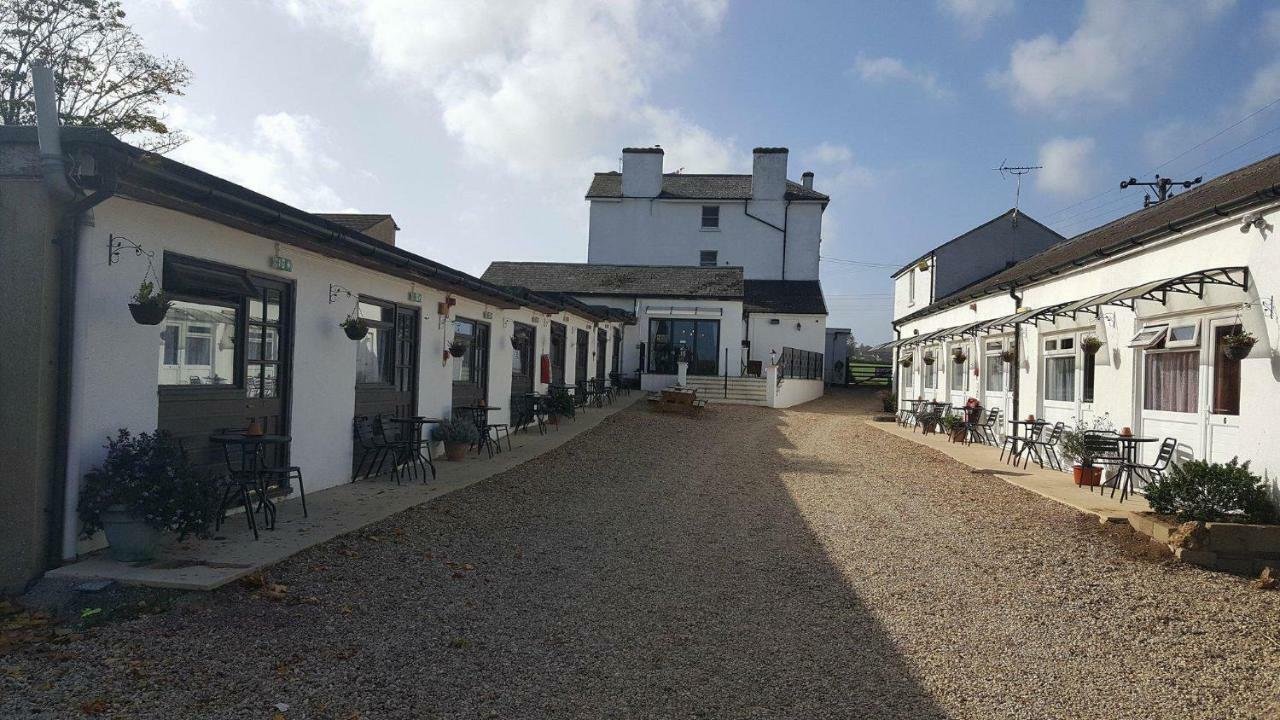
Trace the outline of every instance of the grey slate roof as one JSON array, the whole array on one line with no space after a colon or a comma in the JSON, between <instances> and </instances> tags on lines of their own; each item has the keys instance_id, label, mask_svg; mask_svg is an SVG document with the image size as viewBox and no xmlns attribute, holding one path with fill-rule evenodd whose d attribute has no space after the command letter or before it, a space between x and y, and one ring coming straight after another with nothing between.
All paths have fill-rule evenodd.
<instances>
[{"instance_id":1,"label":"grey slate roof","mask_svg":"<svg viewBox=\"0 0 1280 720\"><path fill-rule=\"evenodd\" d=\"M827 315L827 310L819 281L753 280L744 280L744 305L747 312L762 312L782 314L816 314Z\"/></svg>"},{"instance_id":2,"label":"grey slate roof","mask_svg":"<svg viewBox=\"0 0 1280 720\"><path fill-rule=\"evenodd\" d=\"M313 213L317 216L356 231L362 232L385 220L393 218L390 214L366 214L344 213Z\"/></svg>"},{"instance_id":3,"label":"grey slate roof","mask_svg":"<svg viewBox=\"0 0 1280 720\"><path fill-rule=\"evenodd\" d=\"M663 183L659 198L668 199L745 200L751 197L752 176L748 174L742 175L720 174L680 174L670 173L663 175ZM596 173L587 194L586 198L622 198L622 175L618 172ZM788 180L785 199L829 202L829 196Z\"/></svg>"},{"instance_id":4,"label":"grey slate roof","mask_svg":"<svg viewBox=\"0 0 1280 720\"><path fill-rule=\"evenodd\" d=\"M526 287L535 292L555 292L585 295L614 295L631 296L734 299L743 297L743 272L741 267L668 266L499 261L491 263L482 276L485 281L496 284Z\"/></svg>"},{"instance_id":5,"label":"grey slate roof","mask_svg":"<svg viewBox=\"0 0 1280 720\"><path fill-rule=\"evenodd\" d=\"M1076 267L1104 260L1108 256L1129 247L1145 243L1169 233L1181 232L1216 216L1224 216L1264 202L1280 198L1280 153L1211 180L1164 201L1078 235L1031 257L985 280L940 299L928 306L899 320L913 319L971 299L1005 291L1011 286L1024 286Z\"/></svg>"}]
</instances>

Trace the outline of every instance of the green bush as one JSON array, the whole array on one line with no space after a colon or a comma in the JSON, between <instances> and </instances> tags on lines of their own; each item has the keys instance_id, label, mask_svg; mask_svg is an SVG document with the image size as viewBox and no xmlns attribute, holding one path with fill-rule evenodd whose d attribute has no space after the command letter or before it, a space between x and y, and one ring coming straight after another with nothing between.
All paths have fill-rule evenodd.
<instances>
[{"instance_id":1,"label":"green bush","mask_svg":"<svg viewBox=\"0 0 1280 720\"><path fill-rule=\"evenodd\" d=\"M1239 512L1250 522L1259 523L1275 522L1276 509L1261 478L1249 471L1249 462L1241 464L1235 457L1228 463L1210 463L1198 460L1187 461L1171 468L1164 480L1155 479L1147 485L1146 492L1149 505L1158 513L1176 515L1180 520L1217 521Z\"/></svg>"},{"instance_id":2,"label":"green bush","mask_svg":"<svg viewBox=\"0 0 1280 720\"><path fill-rule=\"evenodd\" d=\"M897 410L897 401L896 394L891 390L882 390L878 392L878 396L882 403L882 411L888 413L895 413Z\"/></svg>"},{"instance_id":3,"label":"green bush","mask_svg":"<svg viewBox=\"0 0 1280 720\"><path fill-rule=\"evenodd\" d=\"M474 444L479 438L479 430L472 421L460 419L451 419L437 424L433 429L431 435L434 441L449 443Z\"/></svg>"},{"instance_id":4,"label":"green bush","mask_svg":"<svg viewBox=\"0 0 1280 720\"><path fill-rule=\"evenodd\" d=\"M85 537L89 537L102 528L101 513L111 506L120 505L154 529L178 533L182 540L187 534L204 534L212 520L217 502L217 485L211 478L194 472L182 447L166 432L132 434L126 429L120 429L116 438L108 440L106 460L87 474L79 496L78 511Z\"/></svg>"},{"instance_id":5,"label":"green bush","mask_svg":"<svg viewBox=\"0 0 1280 720\"><path fill-rule=\"evenodd\" d=\"M550 414L562 417L568 417L574 415L573 398L566 392L556 392L551 394L547 400L546 406L547 410Z\"/></svg>"}]
</instances>

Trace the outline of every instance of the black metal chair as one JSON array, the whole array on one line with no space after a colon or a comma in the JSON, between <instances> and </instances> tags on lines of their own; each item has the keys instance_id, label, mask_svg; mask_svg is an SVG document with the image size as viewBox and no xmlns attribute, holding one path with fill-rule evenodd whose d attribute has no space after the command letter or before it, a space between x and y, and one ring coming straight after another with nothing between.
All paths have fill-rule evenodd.
<instances>
[{"instance_id":1,"label":"black metal chair","mask_svg":"<svg viewBox=\"0 0 1280 720\"><path fill-rule=\"evenodd\" d=\"M631 391L630 386L624 383L621 372L614 371L609 374L609 378L612 388L613 394L620 396L625 396L629 397Z\"/></svg>"},{"instance_id":2,"label":"black metal chair","mask_svg":"<svg viewBox=\"0 0 1280 720\"><path fill-rule=\"evenodd\" d=\"M384 456L390 449L380 442L375 433L372 421L369 417L361 415L353 418L353 436L361 454L353 469L352 483L361 477L361 469L365 467L367 460L368 466L362 478L367 479L374 474L375 469L380 470Z\"/></svg>"},{"instance_id":3,"label":"black metal chair","mask_svg":"<svg viewBox=\"0 0 1280 720\"><path fill-rule=\"evenodd\" d=\"M223 477L222 493L215 521L215 531L219 530L225 520L227 511L232 500L239 499L243 507L247 522L255 540L259 540L259 531L256 516L257 511L263 511L265 524L268 529L274 526L274 508L268 500L266 487L262 476L245 467L243 454L232 451L231 444L221 444L226 473ZM221 428L218 432L222 434L244 433L246 428ZM254 507L253 496L257 498L257 508Z\"/></svg>"},{"instance_id":4,"label":"black metal chair","mask_svg":"<svg viewBox=\"0 0 1280 720\"><path fill-rule=\"evenodd\" d=\"M979 442L985 443L984 434L984 426L982 423L982 410L981 406L961 408L963 424L965 434L964 444L972 444L975 440Z\"/></svg>"},{"instance_id":5,"label":"black metal chair","mask_svg":"<svg viewBox=\"0 0 1280 720\"><path fill-rule=\"evenodd\" d=\"M997 427L1000 415L1000 408L991 408L988 412L985 422L978 427L978 432L981 442L994 447L999 445L997 433Z\"/></svg>"},{"instance_id":6,"label":"black metal chair","mask_svg":"<svg viewBox=\"0 0 1280 720\"><path fill-rule=\"evenodd\" d=\"M1101 466L1105 469L1109 467L1119 469L1124 461L1117 434L1109 431L1086 431L1083 443L1086 456L1090 458L1090 466ZM1122 473L1118 473L1110 480L1105 480L1098 486L1101 493L1109 484L1114 493L1114 489ZM1092 493L1093 486L1089 486Z\"/></svg>"},{"instance_id":7,"label":"black metal chair","mask_svg":"<svg viewBox=\"0 0 1280 720\"><path fill-rule=\"evenodd\" d=\"M1124 485L1121 490L1121 499L1132 493L1132 475L1134 471L1141 471L1147 475L1148 481L1153 475L1163 480L1176 451L1178 441L1172 437L1167 437L1162 442L1158 450L1155 461L1149 464L1138 462L1124 462L1121 466L1121 472L1124 477ZM1115 489L1113 485L1112 492L1113 497Z\"/></svg>"},{"instance_id":8,"label":"black metal chair","mask_svg":"<svg viewBox=\"0 0 1280 720\"><path fill-rule=\"evenodd\" d=\"M382 458L378 465L378 474L381 474L383 462L389 457L392 461L391 474L398 486L401 482L401 467L405 465L411 479L417 478L414 458L418 456L418 443L412 440L398 437L393 437L388 433L383 416L379 414L374 416L373 421L374 438L378 444L385 448Z\"/></svg>"},{"instance_id":9,"label":"black metal chair","mask_svg":"<svg viewBox=\"0 0 1280 720\"><path fill-rule=\"evenodd\" d=\"M1026 440L1026 449L1023 453L1023 468L1027 467L1033 454L1041 468L1045 468L1045 461L1048 460L1050 467L1060 471L1064 470L1056 449L1065 430L1065 423L1059 420L1046 435L1043 427L1039 429L1037 436Z\"/></svg>"}]
</instances>

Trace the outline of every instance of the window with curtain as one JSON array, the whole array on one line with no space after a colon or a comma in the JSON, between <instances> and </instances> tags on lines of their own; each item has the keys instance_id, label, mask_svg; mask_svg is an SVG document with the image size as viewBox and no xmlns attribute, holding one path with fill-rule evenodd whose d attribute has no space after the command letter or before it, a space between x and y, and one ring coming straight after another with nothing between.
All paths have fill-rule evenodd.
<instances>
[{"instance_id":1,"label":"window with curtain","mask_svg":"<svg viewBox=\"0 0 1280 720\"><path fill-rule=\"evenodd\" d=\"M1003 392L1005 388L1005 380L1006 366L1000 357L1003 346L1001 342L986 343L986 348L983 371L985 376L984 387L986 391L995 392Z\"/></svg>"},{"instance_id":2,"label":"window with curtain","mask_svg":"<svg viewBox=\"0 0 1280 720\"><path fill-rule=\"evenodd\" d=\"M1043 384L1045 401L1071 402L1075 401L1075 373L1076 361L1073 337L1048 338L1043 342L1044 356L1044 379Z\"/></svg>"},{"instance_id":3,"label":"window with curtain","mask_svg":"<svg viewBox=\"0 0 1280 720\"><path fill-rule=\"evenodd\" d=\"M1144 408L1148 410L1189 413L1196 412L1198 392L1199 364L1199 353L1195 350L1186 351L1156 352L1144 353Z\"/></svg>"},{"instance_id":4,"label":"window with curtain","mask_svg":"<svg viewBox=\"0 0 1280 720\"><path fill-rule=\"evenodd\" d=\"M924 389L936 389L937 369L936 364L931 366L922 362L921 370L923 375L923 385Z\"/></svg>"},{"instance_id":5,"label":"window with curtain","mask_svg":"<svg viewBox=\"0 0 1280 720\"><path fill-rule=\"evenodd\" d=\"M357 375L356 380L358 384L381 383L389 384L393 382L392 347L392 337L394 330L394 309L382 305L362 300L358 304L358 315L367 321L369 329L365 337L357 343Z\"/></svg>"},{"instance_id":6,"label":"window with curtain","mask_svg":"<svg viewBox=\"0 0 1280 720\"><path fill-rule=\"evenodd\" d=\"M1214 329L1213 403L1212 413L1224 415L1238 415L1240 406L1240 367L1241 361L1228 358L1225 354L1224 338L1241 330L1241 326L1237 325L1221 326Z\"/></svg>"},{"instance_id":7,"label":"window with curtain","mask_svg":"<svg viewBox=\"0 0 1280 720\"><path fill-rule=\"evenodd\" d=\"M953 356L949 355L947 359L950 369L950 391L966 391L968 388L969 366L971 360L967 359L964 363L957 364L954 360ZM953 346L952 351L956 350Z\"/></svg>"}]
</instances>

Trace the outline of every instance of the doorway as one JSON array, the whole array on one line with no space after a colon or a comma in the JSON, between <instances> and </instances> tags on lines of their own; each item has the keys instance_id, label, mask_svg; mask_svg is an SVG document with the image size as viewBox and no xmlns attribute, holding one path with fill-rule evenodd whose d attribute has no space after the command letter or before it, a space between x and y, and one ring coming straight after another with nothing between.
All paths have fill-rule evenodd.
<instances>
[{"instance_id":1,"label":"doorway","mask_svg":"<svg viewBox=\"0 0 1280 720\"><path fill-rule=\"evenodd\" d=\"M560 323L552 322L550 330L550 359L552 384L563 385L565 382L567 354L567 339L566 326Z\"/></svg>"},{"instance_id":2,"label":"doorway","mask_svg":"<svg viewBox=\"0 0 1280 720\"><path fill-rule=\"evenodd\" d=\"M408 417L416 414L418 363L419 312L417 308L361 296L357 306L359 316L367 321L369 332L356 346L355 415L367 416Z\"/></svg>"},{"instance_id":3,"label":"doorway","mask_svg":"<svg viewBox=\"0 0 1280 720\"><path fill-rule=\"evenodd\" d=\"M454 322L454 339L467 345L463 357L451 358L453 364L452 405L456 407L476 404L481 401L488 402L488 386L490 326L486 323L459 317Z\"/></svg>"},{"instance_id":4,"label":"doorway","mask_svg":"<svg viewBox=\"0 0 1280 720\"><path fill-rule=\"evenodd\" d=\"M575 385L579 387L585 387L587 378L590 337L588 331L580 329L576 331L576 340Z\"/></svg>"}]
</instances>

